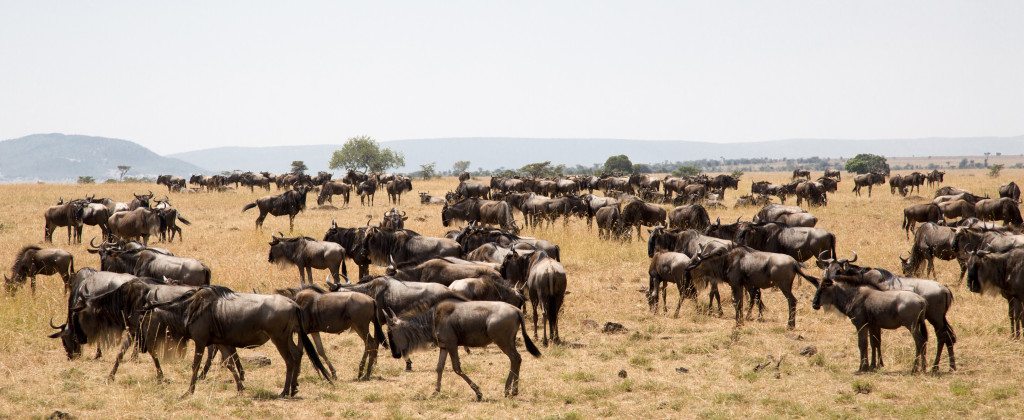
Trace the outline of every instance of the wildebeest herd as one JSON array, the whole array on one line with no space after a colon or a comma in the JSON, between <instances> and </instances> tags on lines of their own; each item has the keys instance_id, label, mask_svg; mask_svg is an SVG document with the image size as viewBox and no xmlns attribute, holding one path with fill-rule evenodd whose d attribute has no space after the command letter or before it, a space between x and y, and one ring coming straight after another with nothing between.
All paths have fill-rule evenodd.
<instances>
[{"instance_id":1,"label":"wildebeest herd","mask_svg":"<svg viewBox=\"0 0 1024 420\"><path fill-rule=\"evenodd\" d=\"M380 346L411 367L410 353L432 345L439 350L436 391L447 360L480 400L483 394L462 368L458 349L496 345L511 363L503 393L510 398L519 392L521 357L515 345L519 335L530 355L541 357L533 339L546 346L563 342L558 320L570 288L559 245L521 233L528 228L540 234L574 218L597 224L597 237L609 241L645 241L649 259L645 300L652 312L667 308L666 287L674 283L678 291L677 317L684 300L708 291L707 310L721 312L720 284L730 286L737 326L765 309L761 291L777 287L787 300L788 328L795 328L798 300L793 291L801 278L816 286L812 308L833 307L854 323L860 354L860 371L882 366L881 329L908 328L914 341L914 371L926 369L927 325L931 325L938 349L931 369L937 370L944 350L954 371L956 335L948 319L954 293L940 282L916 276L934 274L934 258L957 261L971 293L999 293L1007 300L1012 335L1019 339L1024 320L1024 241L1018 188L1013 182L998 189L998 199L953 187L937 188L933 201L905 207L901 226L911 244L908 256L898 255L902 274L859 264L853 245L845 244L851 258L839 258L842 238L818 226L818 217L798 206L826 206L842 181L838 171L828 171L814 181L809 171L797 170L789 184L752 181L750 194L736 198L736 206L756 209L748 221L711 217L723 204L726 189L739 189L740 178L730 175L681 177L640 174L565 177L555 179L494 177L482 183L467 175L443 198L420 192L420 205L432 206L448 233L442 237L426 236L405 228L406 213L398 208L402 193L413 190L411 179L398 175L349 172L338 182L327 172L315 176L245 172L228 176L158 177L170 192L225 191L242 186L283 189L280 194L257 199L241 210L258 209L257 230L268 215L289 216L290 229L312 192L321 206L341 194L346 207L353 189L369 207L379 186L394 205L380 220L346 228L332 222L321 239L270 234L267 262L297 267L299 285L266 294L236 291L217 284L217 277L204 262L149 245L151 241L172 241L183 233L176 223L191 224L171 203L148 192L125 202L91 196L57 203L43 211L44 241L50 242L57 227L66 227L68 244L82 243L84 224L100 228L87 250L98 257L98 268L76 268L70 252L28 244L17 254L4 284L11 295L29 279L35 293L37 275L60 275L67 293L66 318L60 325L50 324L70 359L80 356L85 345L95 345L97 358L105 348L118 348L110 378L128 349L151 356L158 376L163 376L159 359L169 348L182 353L190 340L195 346L189 394L210 369L217 354L241 391L246 376L236 350L273 342L285 366L283 396L296 396L303 355L327 383L338 378L319 334L355 331L362 343L357 379L371 379ZM892 194L910 195L923 184L941 185L944 173L896 175L873 173L854 176L853 193L889 182ZM314 270L326 270L327 283L316 284ZM346 261L358 266L358 274L350 280ZM385 268L382 275L370 275L370 265ZM820 276L805 265L813 259ZM784 205L790 196L796 196L796 206ZM527 323L532 308L532 339Z\"/></svg>"}]
</instances>

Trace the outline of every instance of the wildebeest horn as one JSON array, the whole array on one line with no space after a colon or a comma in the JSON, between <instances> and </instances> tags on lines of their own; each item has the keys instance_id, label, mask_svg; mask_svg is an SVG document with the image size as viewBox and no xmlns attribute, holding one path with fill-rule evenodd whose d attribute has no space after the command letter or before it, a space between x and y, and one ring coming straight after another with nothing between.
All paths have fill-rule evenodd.
<instances>
[{"instance_id":1,"label":"wildebeest horn","mask_svg":"<svg viewBox=\"0 0 1024 420\"><path fill-rule=\"evenodd\" d=\"M96 237L93 237L90 241L90 243L89 243L92 248L98 248L98 246L94 244Z\"/></svg>"},{"instance_id":2,"label":"wildebeest horn","mask_svg":"<svg viewBox=\"0 0 1024 420\"><path fill-rule=\"evenodd\" d=\"M370 215L368 215L366 225L368 227L370 226L370 222L372 218L372 216Z\"/></svg>"},{"instance_id":3,"label":"wildebeest horn","mask_svg":"<svg viewBox=\"0 0 1024 420\"><path fill-rule=\"evenodd\" d=\"M336 222L333 218L332 220L332 228L336 228L337 226Z\"/></svg>"},{"instance_id":4,"label":"wildebeest horn","mask_svg":"<svg viewBox=\"0 0 1024 420\"><path fill-rule=\"evenodd\" d=\"M824 254L831 252L827 250L823 250L825 251L822 251L818 254L817 259L825 263L831 263L836 260L833 259L835 258L827 258L829 259L823 258Z\"/></svg>"},{"instance_id":5,"label":"wildebeest horn","mask_svg":"<svg viewBox=\"0 0 1024 420\"><path fill-rule=\"evenodd\" d=\"M851 251L852 255L852 259L851 257L848 261L850 263L856 262L858 258L858 256L856 252L855 251Z\"/></svg>"},{"instance_id":6,"label":"wildebeest horn","mask_svg":"<svg viewBox=\"0 0 1024 420\"><path fill-rule=\"evenodd\" d=\"M49 324L51 328L58 330L62 330L66 324L62 324L61 326L55 326L52 321L52 316L49 321Z\"/></svg>"},{"instance_id":7,"label":"wildebeest horn","mask_svg":"<svg viewBox=\"0 0 1024 420\"><path fill-rule=\"evenodd\" d=\"M278 234L280 238L284 238L286 236L282 233L284 232L279 231Z\"/></svg>"}]
</instances>

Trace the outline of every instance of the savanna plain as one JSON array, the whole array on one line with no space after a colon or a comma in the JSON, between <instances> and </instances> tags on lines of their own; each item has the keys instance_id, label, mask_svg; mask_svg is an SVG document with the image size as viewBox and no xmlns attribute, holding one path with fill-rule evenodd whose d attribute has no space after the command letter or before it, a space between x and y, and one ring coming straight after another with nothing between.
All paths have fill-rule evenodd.
<instances>
[{"instance_id":1,"label":"savanna plain","mask_svg":"<svg viewBox=\"0 0 1024 420\"><path fill-rule=\"evenodd\" d=\"M1019 418L1024 409L1020 378L1024 375L1024 343L1011 340L1004 298L973 294L959 280L956 262L937 261L938 280L952 288L956 299L949 316L957 335L958 370L951 373L944 358L939 373L910 374L914 348L906 330L883 332L886 366L875 373L859 374L855 330L844 315L810 309L815 286L799 281L797 327L786 330L786 302L776 289L763 292L768 310L763 322L749 321L735 328L728 285L722 288L725 317L704 314L705 296L684 303L680 317L649 313L646 298L648 261L645 241L605 242L580 219L522 232L560 244L569 287L561 319L562 346L541 347L542 358L531 358L518 343L524 357L519 396L511 400L501 397L509 360L493 346L462 356L464 371L482 387L484 401L476 402L469 387L447 367L440 395L433 395L437 352L432 349L413 354L413 373L382 349L372 381L355 381L362 345L354 333L323 337L340 379L330 386L304 360L297 399L279 399L285 366L271 345L239 351L245 361L262 354L272 360L269 366L246 365L246 391L237 393L228 370L216 367L192 396L183 398L190 375L190 357L162 361L167 380L159 383L147 355L123 364L115 382L106 382L114 351L108 349L101 359L68 360L58 340L49 339L48 320L65 318L66 302L59 277L40 277L36 297L25 287L14 296L0 296L0 418L42 417L58 410L83 418L239 417L282 418L371 417L632 418L840 417L847 418L911 417L948 418L967 416ZM213 282L239 290L264 292L298 284L297 270L267 263L269 235L288 229L287 218L268 217L263 230L254 229L255 212L240 213L242 206L267 193L245 189L227 193L169 194L172 203L193 225L184 227L184 242L160 244L176 254L201 259L213 269ZM931 199L934 188L926 187L906 198L889 194L888 185L875 189L871 198L851 194L853 176L844 172L838 193L829 195L829 206L808 209L820 218L818 226L837 234L840 257L856 250L860 264L899 271L898 255L910 248L900 227L903 207ZM93 194L127 202L132 193L165 192L148 184L55 185L0 185L0 268L6 272L20 246L43 242L43 210L59 200ZM385 194L377 194L375 206L317 209L312 193L306 210L295 219L295 234L321 239L333 219L341 226L365 225L368 215L376 222L389 207ZM458 183L453 177L426 181L414 180L414 190L399 207L409 215L406 227L426 235L444 236L439 206L420 205L416 191L442 195ZM1006 170L996 179L980 171L949 171L945 184L995 196L998 185L1024 178L1024 170ZM727 191L728 210L710 210L712 220L749 220L757 209L730 207L739 195L749 192L751 180L789 181L784 173L745 173L738 191ZM86 226L84 244L67 245L64 230L57 230L53 245L73 253L76 268L98 267L98 258L86 251L90 237L99 236L98 228ZM627 330L612 335L601 330L606 322L621 323ZM935 336L931 332L927 356L934 357ZM669 306L674 306L678 294L669 288ZM810 345L818 351L809 357L800 353ZM811 260L806 270L821 276ZM372 274L383 274L383 267L371 267Z\"/></svg>"}]
</instances>

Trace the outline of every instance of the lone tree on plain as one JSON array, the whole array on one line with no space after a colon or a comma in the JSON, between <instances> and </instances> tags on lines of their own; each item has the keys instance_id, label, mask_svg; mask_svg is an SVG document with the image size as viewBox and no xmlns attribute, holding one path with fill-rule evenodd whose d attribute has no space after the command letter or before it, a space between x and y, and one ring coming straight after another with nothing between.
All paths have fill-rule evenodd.
<instances>
[{"instance_id":1,"label":"lone tree on plain","mask_svg":"<svg viewBox=\"0 0 1024 420\"><path fill-rule=\"evenodd\" d=\"M421 164L420 166L421 170L420 172L424 180L428 180L433 178L436 176L436 172L435 168L436 166L436 162L429 162L431 163Z\"/></svg>"},{"instance_id":2,"label":"lone tree on plain","mask_svg":"<svg viewBox=\"0 0 1024 420\"><path fill-rule=\"evenodd\" d=\"M876 172L888 175L890 172L890 168L885 157L872 154L858 154L846 162L845 167L845 171L861 174L872 172Z\"/></svg>"},{"instance_id":3,"label":"lone tree on plain","mask_svg":"<svg viewBox=\"0 0 1024 420\"><path fill-rule=\"evenodd\" d=\"M609 157L604 164L604 171L609 172L632 173L633 169L633 165L628 156L624 155L615 155Z\"/></svg>"},{"instance_id":4,"label":"lone tree on plain","mask_svg":"<svg viewBox=\"0 0 1024 420\"><path fill-rule=\"evenodd\" d=\"M467 171L470 165L470 161L460 160L455 162L454 162L452 167L455 175L457 175L463 172Z\"/></svg>"},{"instance_id":5,"label":"lone tree on plain","mask_svg":"<svg viewBox=\"0 0 1024 420\"><path fill-rule=\"evenodd\" d=\"M329 169L358 169L364 172L383 172L390 168L401 167L405 165L404 155L385 147L381 147L377 141L368 136L357 136L347 140L341 149L335 151L330 160Z\"/></svg>"},{"instance_id":6,"label":"lone tree on plain","mask_svg":"<svg viewBox=\"0 0 1024 420\"><path fill-rule=\"evenodd\" d=\"M119 180L123 180L123 179L126 174L131 168L131 166L124 165L120 165L116 167L119 172Z\"/></svg>"},{"instance_id":7,"label":"lone tree on plain","mask_svg":"<svg viewBox=\"0 0 1024 420\"><path fill-rule=\"evenodd\" d=\"M294 174L301 174L305 172L308 168L304 161L296 160L291 163L291 172Z\"/></svg>"}]
</instances>

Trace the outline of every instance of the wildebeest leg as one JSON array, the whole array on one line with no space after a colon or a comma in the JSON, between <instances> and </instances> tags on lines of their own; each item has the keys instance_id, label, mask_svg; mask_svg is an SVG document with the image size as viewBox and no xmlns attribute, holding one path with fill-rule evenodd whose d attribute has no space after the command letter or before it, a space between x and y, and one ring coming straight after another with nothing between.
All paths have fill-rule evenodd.
<instances>
[{"instance_id":1,"label":"wildebeest leg","mask_svg":"<svg viewBox=\"0 0 1024 420\"><path fill-rule=\"evenodd\" d=\"M780 289L787 300L789 312L788 329L794 329L796 325L796 307L797 301L791 290L787 288Z\"/></svg>"},{"instance_id":2,"label":"wildebeest leg","mask_svg":"<svg viewBox=\"0 0 1024 420\"><path fill-rule=\"evenodd\" d=\"M277 337L273 337L271 340L277 349L286 366L286 372L284 386L280 396L283 397L290 397L298 390L294 383L296 375L294 375L297 366L296 359L293 354L293 348L295 344L291 342L291 334L289 333L287 338ZM301 352L299 357L301 358Z\"/></svg>"},{"instance_id":3,"label":"wildebeest leg","mask_svg":"<svg viewBox=\"0 0 1024 420\"><path fill-rule=\"evenodd\" d=\"M368 325L353 325L353 328L357 334L364 342L364 352L360 362L358 376L356 377L360 380L370 380L372 371L377 359L377 349L378 345L376 341L370 334Z\"/></svg>"},{"instance_id":4,"label":"wildebeest leg","mask_svg":"<svg viewBox=\"0 0 1024 420\"><path fill-rule=\"evenodd\" d=\"M662 295L662 302L663 310L667 315L667 289L668 283L666 282L660 282L661 287L660 288L660 292Z\"/></svg>"},{"instance_id":5,"label":"wildebeest leg","mask_svg":"<svg viewBox=\"0 0 1024 420\"><path fill-rule=\"evenodd\" d=\"M336 371L326 354L319 332L311 332L310 335L316 349L318 353L323 359L329 369L331 373L332 379L337 379ZM360 366L360 370L363 368Z\"/></svg>"},{"instance_id":6,"label":"wildebeest leg","mask_svg":"<svg viewBox=\"0 0 1024 420\"><path fill-rule=\"evenodd\" d=\"M102 348L100 344L98 342L97 347L96 354L94 359L97 360L101 358L102 356Z\"/></svg>"},{"instance_id":7,"label":"wildebeest leg","mask_svg":"<svg viewBox=\"0 0 1024 420\"><path fill-rule=\"evenodd\" d=\"M302 265L297 265L298 270L300 275L300 288L304 286L305 284L305 269ZM311 281L312 283L312 279L310 279Z\"/></svg>"},{"instance_id":8,"label":"wildebeest leg","mask_svg":"<svg viewBox=\"0 0 1024 420\"><path fill-rule=\"evenodd\" d=\"M733 297L734 301L734 305L736 326L740 326L743 322L742 317L742 309L744 293L743 288L737 283L733 283L732 290Z\"/></svg>"},{"instance_id":9,"label":"wildebeest leg","mask_svg":"<svg viewBox=\"0 0 1024 420\"><path fill-rule=\"evenodd\" d=\"M289 218L290 232L294 231L294 221L295 215L291 214L289 214Z\"/></svg>"},{"instance_id":10,"label":"wildebeest leg","mask_svg":"<svg viewBox=\"0 0 1024 420\"><path fill-rule=\"evenodd\" d=\"M267 214L267 212L261 209L260 214L257 218L255 223L257 229L261 229Z\"/></svg>"},{"instance_id":11,"label":"wildebeest leg","mask_svg":"<svg viewBox=\"0 0 1024 420\"><path fill-rule=\"evenodd\" d=\"M236 390L240 392L244 391L243 378L241 374L241 365L237 362L239 359L235 347L224 347L222 352L226 355L222 361L231 373L236 385ZM236 364L237 363L238 368L236 371Z\"/></svg>"},{"instance_id":12,"label":"wildebeest leg","mask_svg":"<svg viewBox=\"0 0 1024 420\"><path fill-rule=\"evenodd\" d=\"M476 395L477 401L482 400L482 394L478 386L462 371L457 349L457 346L450 352L451 354L452 364L454 372L465 380L469 385Z\"/></svg>"},{"instance_id":13,"label":"wildebeest leg","mask_svg":"<svg viewBox=\"0 0 1024 420\"><path fill-rule=\"evenodd\" d=\"M948 337L941 325L932 324L936 335L937 347L935 360L931 370L934 372L939 372L939 364L944 346L946 346L947 341Z\"/></svg>"},{"instance_id":14,"label":"wildebeest leg","mask_svg":"<svg viewBox=\"0 0 1024 420\"><path fill-rule=\"evenodd\" d=\"M860 363L859 372L865 372L869 370L868 359L868 353L869 329L868 325L857 325L855 322L855 326L857 330L858 340L858 345L860 356Z\"/></svg>"},{"instance_id":15,"label":"wildebeest leg","mask_svg":"<svg viewBox=\"0 0 1024 420\"><path fill-rule=\"evenodd\" d=\"M206 348L205 346L202 346L197 343L196 344L192 366L192 375L189 388L187 392L183 397L189 395L194 394L195 388L196 383L198 379L199 368L202 360L202 357Z\"/></svg>"},{"instance_id":16,"label":"wildebeest leg","mask_svg":"<svg viewBox=\"0 0 1024 420\"><path fill-rule=\"evenodd\" d=\"M537 308L538 304L537 299L530 299L533 310L533 317L534 335L534 339L538 339L538 312Z\"/></svg>"},{"instance_id":17,"label":"wildebeest leg","mask_svg":"<svg viewBox=\"0 0 1024 420\"><path fill-rule=\"evenodd\" d=\"M880 328L876 326L869 327L869 340L871 351L871 360L870 364L872 371L878 367L884 367L884 363L882 359L881 340L881 332Z\"/></svg>"},{"instance_id":18,"label":"wildebeest leg","mask_svg":"<svg viewBox=\"0 0 1024 420\"><path fill-rule=\"evenodd\" d=\"M684 298L684 292L685 286L683 280L677 280L676 285L677 283L677 288L679 293L679 297L676 308L674 314L673 318L678 318L679 314Z\"/></svg>"},{"instance_id":19,"label":"wildebeest leg","mask_svg":"<svg viewBox=\"0 0 1024 420\"><path fill-rule=\"evenodd\" d=\"M203 369L199 376L199 380L204 380L206 377L212 365L212 362L217 353L218 349L216 346L211 345L206 348L207 355L207 359Z\"/></svg>"},{"instance_id":20,"label":"wildebeest leg","mask_svg":"<svg viewBox=\"0 0 1024 420\"><path fill-rule=\"evenodd\" d=\"M442 376L447 357L448 351L444 348L439 348L439 357L436 369L437 376L435 390L435 394L440 393Z\"/></svg>"},{"instance_id":21,"label":"wildebeest leg","mask_svg":"<svg viewBox=\"0 0 1024 420\"><path fill-rule=\"evenodd\" d=\"M120 350L115 357L114 364L107 378L108 381L113 382L120 363L122 361L124 354L131 345L132 341L131 335L127 335L124 339ZM162 377L162 372L159 371L159 365L157 362L158 375L158 379ZM155 361L155 355L154 358Z\"/></svg>"},{"instance_id":22,"label":"wildebeest leg","mask_svg":"<svg viewBox=\"0 0 1024 420\"><path fill-rule=\"evenodd\" d=\"M412 370L412 361L410 357L408 356L407 355L405 359L406 365L406 370L407 372L411 372Z\"/></svg>"},{"instance_id":23,"label":"wildebeest leg","mask_svg":"<svg viewBox=\"0 0 1024 420\"><path fill-rule=\"evenodd\" d=\"M516 349L513 338L513 343L500 343L499 348L509 357L510 363L510 371L505 386L505 397L512 397L518 395L518 386L520 369L522 358Z\"/></svg>"},{"instance_id":24,"label":"wildebeest leg","mask_svg":"<svg viewBox=\"0 0 1024 420\"><path fill-rule=\"evenodd\" d=\"M919 367L922 372L925 372L927 368L926 355L927 333L923 317L910 327L915 343L915 363L911 373L916 373Z\"/></svg>"},{"instance_id":25,"label":"wildebeest leg","mask_svg":"<svg viewBox=\"0 0 1024 420\"><path fill-rule=\"evenodd\" d=\"M34 297L36 293L36 278L34 275L30 277L30 284L32 296Z\"/></svg>"}]
</instances>

